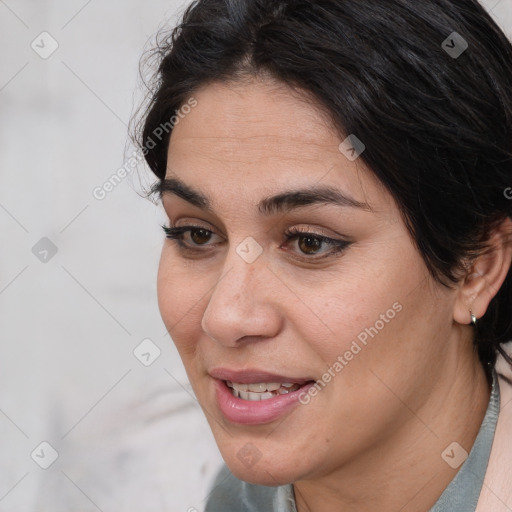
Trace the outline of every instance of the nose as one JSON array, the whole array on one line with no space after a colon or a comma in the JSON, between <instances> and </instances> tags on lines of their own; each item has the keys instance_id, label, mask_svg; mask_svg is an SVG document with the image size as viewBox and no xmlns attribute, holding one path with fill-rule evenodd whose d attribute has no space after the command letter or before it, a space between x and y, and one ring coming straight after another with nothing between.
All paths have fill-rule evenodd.
<instances>
[{"instance_id":1,"label":"nose","mask_svg":"<svg viewBox=\"0 0 512 512\"><path fill-rule=\"evenodd\" d=\"M201 327L208 336L218 343L226 347L236 347L243 343L270 338L277 335L281 327L281 318L275 277L265 264L263 256L252 263L247 263L234 251L226 258L223 274L216 283L202 317Z\"/></svg>"}]
</instances>

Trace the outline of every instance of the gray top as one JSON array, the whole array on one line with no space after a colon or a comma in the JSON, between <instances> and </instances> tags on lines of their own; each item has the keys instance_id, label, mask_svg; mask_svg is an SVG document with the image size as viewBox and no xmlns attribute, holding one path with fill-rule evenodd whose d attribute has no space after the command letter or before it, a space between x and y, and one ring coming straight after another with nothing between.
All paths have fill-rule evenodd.
<instances>
[{"instance_id":1,"label":"gray top","mask_svg":"<svg viewBox=\"0 0 512 512\"><path fill-rule=\"evenodd\" d=\"M494 369L491 395L486 413L475 441L468 457L436 503L428 512L474 512L476 507L481 490L489 459L500 407L500 398L498 378ZM224 465L212 486L212 491L207 502L205 512L297 512L295 504L293 485L275 487L269 487L250 484L237 479ZM451 458L455 452L448 451L446 457Z\"/></svg>"}]
</instances>

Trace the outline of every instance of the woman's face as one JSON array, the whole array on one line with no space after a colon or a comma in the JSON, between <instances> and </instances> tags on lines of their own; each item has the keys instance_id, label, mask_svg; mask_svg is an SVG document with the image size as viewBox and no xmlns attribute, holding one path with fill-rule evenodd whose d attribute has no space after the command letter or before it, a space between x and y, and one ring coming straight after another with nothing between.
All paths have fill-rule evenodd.
<instances>
[{"instance_id":1,"label":"woman's face","mask_svg":"<svg viewBox=\"0 0 512 512\"><path fill-rule=\"evenodd\" d=\"M163 247L158 279L159 306L165 323L180 354L195 393L205 413L224 458L237 477L256 483L273 485L323 476L346 464L377 452L416 420L411 411L419 411L428 400L433 385L446 369L448 339L452 335L454 294L433 283L393 200L363 163L339 147L343 140L313 103L277 83L255 79L242 85L210 84L194 95L197 105L176 125L170 140L167 179L162 200L172 227L194 226L194 230L183 233L181 242L168 239Z\"/></svg>"}]
</instances>

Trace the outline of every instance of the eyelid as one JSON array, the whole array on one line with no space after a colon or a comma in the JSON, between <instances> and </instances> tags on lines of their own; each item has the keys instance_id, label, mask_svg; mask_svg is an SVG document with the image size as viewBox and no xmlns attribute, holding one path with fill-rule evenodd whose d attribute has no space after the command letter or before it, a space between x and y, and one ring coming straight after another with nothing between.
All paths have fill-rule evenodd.
<instances>
[{"instance_id":1,"label":"eyelid","mask_svg":"<svg viewBox=\"0 0 512 512\"><path fill-rule=\"evenodd\" d=\"M295 225L291 227L286 229L285 228L285 232L295 232L300 234L316 236L335 241L344 241L338 239L347 239L344 235L330 231L328 231L323 228L319 226L311 226Z\"/></svg>"}]
</instances>

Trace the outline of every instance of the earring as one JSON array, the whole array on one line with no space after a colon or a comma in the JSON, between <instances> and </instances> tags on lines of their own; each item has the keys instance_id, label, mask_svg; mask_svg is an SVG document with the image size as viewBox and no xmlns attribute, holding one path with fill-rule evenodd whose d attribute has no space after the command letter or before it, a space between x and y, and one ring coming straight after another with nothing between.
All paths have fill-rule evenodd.
<instances>
[{"instance_id":1,"label":"earring","mask_svg":"<svg viewBox=\"0 0 512 512\"><path fill-rule=\"evenodd\" d=\"M469 310L471 319L471 323L474 327L476 325L477 319L475 315L473 313L471 309Z\"/></svg>"}]
</instances>

